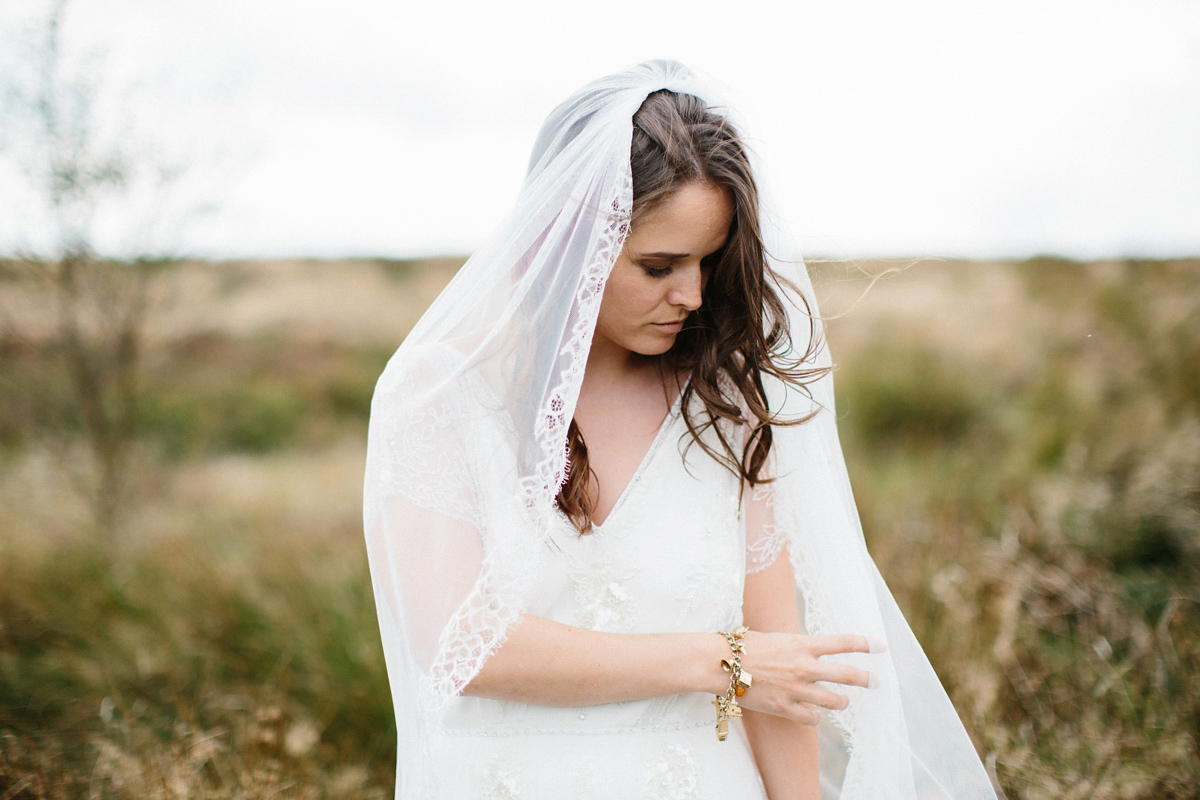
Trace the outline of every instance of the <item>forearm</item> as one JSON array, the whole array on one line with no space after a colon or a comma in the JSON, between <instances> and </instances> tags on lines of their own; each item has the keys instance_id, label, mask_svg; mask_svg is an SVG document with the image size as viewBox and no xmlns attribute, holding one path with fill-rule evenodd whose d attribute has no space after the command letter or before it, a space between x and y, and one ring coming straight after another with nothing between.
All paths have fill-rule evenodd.
<instances>
[{"instance_id":1,"label":"forearm","mask_svg":"<svg viewBox=\"0 0 1200 800\"><path fill-rule=\"evenodd\" d=\"M620 634L599 632L567 625L525 614L463 692L470 695L553 706L574 706L626 701L691 692L725 692L729 679L720 666L721 660L728 657L729 647L721 636L711 633L648 634Z\"/></svg>"},{"instance_id":2,"label":"forearm","mask_svg":"<svg viewBox=\"0 0 1200 800\"><path fill-rule=\"evenodd\" d=\"M819 764L817 726L800 723L793 719L746 709L743 716L744 727L769 800L820 800ZM795 580L786 546L770 567L747 576L743 608L746 624L759 630L798 633L803 632L795 600ZM759 525L774 524L770 509L752 502L749 512L750 522Z\"/></svg>"},{"instance_id":3,"label":"forearm","mask_svg":"<svg viewBox=\"0 0 1200 800\"><path fill-rule=\"evenodd\" d=\"M820 800L817 728L782 717L746 709L743 714L744 727L768 796L769 800Z\"/></svg>"}]
</instances>

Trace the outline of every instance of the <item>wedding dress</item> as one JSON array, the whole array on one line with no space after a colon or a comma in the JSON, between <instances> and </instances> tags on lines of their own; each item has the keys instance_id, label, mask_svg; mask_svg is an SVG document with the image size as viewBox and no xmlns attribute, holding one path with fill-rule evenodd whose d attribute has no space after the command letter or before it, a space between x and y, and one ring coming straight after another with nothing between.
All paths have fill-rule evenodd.
<instances>
[{"instance_id":1,"label":"wedding dress","mask_svg":"<svg viewBox=\"0 0 1200 800\"><path fill-rule=\"evenodd\" d=\"M539 135L515 209L437 298L390 361L373 397L364 488L364 528L397 725L397 798L404 800L542 799L572 797L762 799L762 787L740 731L718 743L710 695L688 695L570 709L477 699L461 693L525 613L606 632L717 631L737 624L744 576L787 552L795 576L797 610L808 634L857 634L886 645L886 651L825 657L871 671L873 688L835 687L850 699L847 709L826 712L819 728L822 794L831 800L995 800L996 796L958 716L867 552L837 437L831 376L799 389L765 375L763 385L771 412L786 420L816 414L805 424L774 427L771 489L738 499L737 480L685 437L675 408L615 509L593 533L580 536L554 506L567 469L566 445L605 282L629 232L633 201L630 162L632 118L649 93L662 89L694 95L726 114L747 141L746 129L707 82L676 62L654 60L588 84L551 112ZM808 367L831 366L805 267L789 246L767 192L762 190L759 210L770 270L784 305L791 346L775 356L796 361L813 351ZM743 523L753 502L770 505L770 523L748 531ZM760 190L768 175L752 158Z\"/></svg>"},{"instance_id":2,"label":"wedding dress","mask_svg":"<svg viewBox=\"0 0 1200 800\"><path fill-rule=\"evenodd\" d=\"M527 613L584 628L615 633L658 633L729 630L741 623L742 584L748 555L736 477L697 447L686 448L687 432L676 401L636 471L604 522L582 537L564 517L553 527ZM763 786L741 729L735 726L726 742L717 742L712 694L692 694L567 709L462 696L449 702L442 731L431 738L430 752L443 796L459 798L573 798L649 800L764 800Z\"/></svg>"}]
</instances>

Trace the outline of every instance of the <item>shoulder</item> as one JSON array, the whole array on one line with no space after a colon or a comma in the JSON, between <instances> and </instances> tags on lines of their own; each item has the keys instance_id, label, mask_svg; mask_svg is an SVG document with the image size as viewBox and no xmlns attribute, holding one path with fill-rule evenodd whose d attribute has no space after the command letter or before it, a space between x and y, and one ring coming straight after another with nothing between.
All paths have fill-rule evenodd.
<instances>
[{"instance_id":1,"label":"shoulder","mask_svg":"<svg viewBox=\"0 0 1200 800\"><path fill-rule=\"evenodd\" d=\"M465 361L465 355L452 345L443 342L425 343L411 343L405 342L390 358L376 385L376 396L393 392L420 390L431 391L461 375Z\"/></svg>"},{"instance_id":2,"label":"shoulder","mask_svg":"<svg viewBox=\"0 0 1200 800\"><path fill-rule=\"evenodd\" d=\"M467 407L473 404L493 409L500 403L499 394L490 384L483 369L463 350L449 342L403 344L388 362L375 387L373 406L386 399L425 404L436 400L440 402L459 401Z\"/></svg>"}]
</instances>

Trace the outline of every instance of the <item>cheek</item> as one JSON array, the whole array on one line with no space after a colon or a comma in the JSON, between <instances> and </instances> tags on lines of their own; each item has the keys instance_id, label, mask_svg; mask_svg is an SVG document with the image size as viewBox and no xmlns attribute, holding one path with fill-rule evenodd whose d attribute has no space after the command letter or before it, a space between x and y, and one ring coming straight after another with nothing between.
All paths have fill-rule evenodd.
<instances>
[{"instance_id":1,"label":"cheek","mask_svg":"<svg viewBox=\"0 0 1200 800\"><path fill-rule=\"evenodd\" d=\"M632 317L639 317L651 311L655 304L653 288L645 286L643 282L626 270L619 271L615 269L606 284L600 308L600 319L614 322Z\"/></svg>"}]
</instances>

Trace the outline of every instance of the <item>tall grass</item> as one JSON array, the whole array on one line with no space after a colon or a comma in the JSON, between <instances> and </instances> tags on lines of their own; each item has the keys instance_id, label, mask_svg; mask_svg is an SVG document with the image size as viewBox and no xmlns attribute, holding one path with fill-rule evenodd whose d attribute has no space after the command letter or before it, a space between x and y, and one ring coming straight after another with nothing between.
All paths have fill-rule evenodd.
<instances>
[{"instance_id":1,"label":"tall grass","mask_svg":"<svg viewBox=\"0 0 1200 800\"><path fill-rule=\"evenodd\" d=\"M87 539L68 535L58 541L8 544L0 577L0 783L15 797L267 797L285 790L299 797L380 797L391 776L393 723L355 505L348 491L329 492L312 485L322 472L350 473L359 448L342 446L318 457L291 454L217 459L209 465L182 468L166 488L171 502L147 507L131 542L116 564ZM335 508L300 509L315 502L336 504Z\"/></svg>"},{"instance_id":2,"label":"tall grass","mask_svg":"<svg viewBox=\"0 0 1200 800\"><path fill-rule=\"evenodd\" d=\"M973 267L1012 283L1016 299L997 319L975 318L974 334L988 340L998 324L1003 334L985 349L923 322L928 310L875 315L875 331L844 353L839 395L849 461L873 554L979 744L1011 798L1194 798L1200 794L1200 375L1200 263L1084 265L1035 261L1009 267ZM950 305L932 313L955 314Z\"/></svg>"},{"instance_id":3,"label":"tall grass","mask_svg":"<svg viewBox=\"0 0 1200 800\"><path fill-rule=\"evenodd\" d=\"M920 265L875 286L853 312L830 323L844 445L871 550L998 781L1011 799L1200 798L1200 263L1082 265L1042 260L1015 265ZM394 756L393 721L359 526L359 486L370 389L390 347L355 338L314 340L294 330L252 333L229 329L181 332L156 342L141 419L137 495L119 555L97 546L73 483L73 411L48 355L25 341L0 348L0 798L381 797L390 793ZM840 265L829 265L818 283L828 296L855 295L867 283ZM383 266L383 285L402 295L429 275L408 263ZM216 286L223 303L269 289L261 276Z\"/></svg>"}]
</instances>

